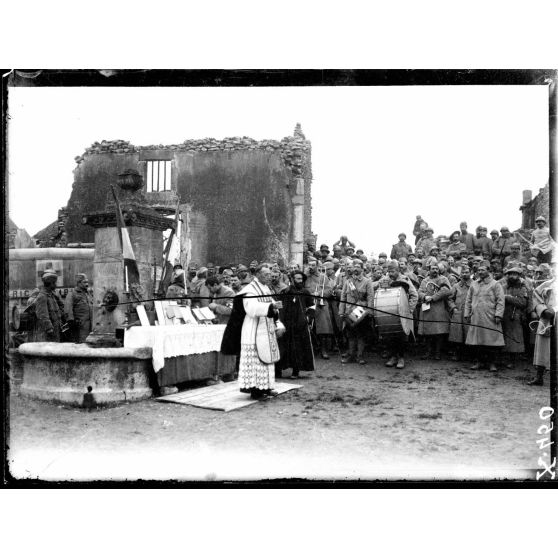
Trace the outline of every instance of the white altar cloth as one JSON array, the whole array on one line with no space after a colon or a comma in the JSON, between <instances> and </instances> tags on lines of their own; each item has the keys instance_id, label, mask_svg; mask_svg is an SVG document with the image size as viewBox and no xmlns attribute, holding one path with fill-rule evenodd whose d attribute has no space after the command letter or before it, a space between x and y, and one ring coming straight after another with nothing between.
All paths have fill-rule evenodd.
<instances>
[{"instance_id":1,"label":"white altar cloth","mask_svg":"<svg viewBox=\"0 0 558 558\"><path fill-rule=\"evenodd\" d=\"M158 373L164 366L164 359L179 356L205 353L220 350L225 325L171 325L167 326L133 326L125 332L124 343L124 348L135 348L150 347L152 351L152 358L154 370Z\"/></svg>"}]
</instances>

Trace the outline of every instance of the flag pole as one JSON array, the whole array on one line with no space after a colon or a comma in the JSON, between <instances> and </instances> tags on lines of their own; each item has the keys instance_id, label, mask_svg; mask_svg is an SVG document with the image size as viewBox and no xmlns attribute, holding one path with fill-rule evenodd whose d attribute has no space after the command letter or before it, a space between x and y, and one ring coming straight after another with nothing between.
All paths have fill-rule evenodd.
<instances>
[{"instance_id":1,"label":"flag pole","mask_svg":"<svg viewBox=\"0 0 558 558\"><path fill-rule=\"evenodd\" d=\"M162 288L164 284L164 280L166 279L166 272L168 259L172 245L173 239L175 235L178 228L179 212L179 201L177 201L174 223L174 227L171 231L164 250L163 255L164 256L163 261L161 273L161 277L159 287L159 294L162 294Z\"/></svg>"},{"instance_id":2,"label":"flag pole","mask_svg":"<svg viewBox=\"0 0 558 558\"><path fill-rule=\"evenodd\" d=\"M111 182L110 186L113 198L115 203L116 209L117 225L116 227L118 235L120 246L121 253L123 254L123 245L122 232L121 228L123 224L123 217L121 212L119 203L115 188ZM128 292L128 288L127 271L125 263L123 258L123 288L124 292Z\"/></svg>"}]
</instances>

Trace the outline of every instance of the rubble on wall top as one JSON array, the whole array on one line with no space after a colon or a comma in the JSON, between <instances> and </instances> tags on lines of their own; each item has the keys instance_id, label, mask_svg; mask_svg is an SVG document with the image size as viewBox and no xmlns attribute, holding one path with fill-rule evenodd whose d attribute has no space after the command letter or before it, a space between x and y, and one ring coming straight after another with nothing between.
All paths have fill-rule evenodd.
<instances>
[{"instance_id":1,"label":"rubble on wall top","mask_svg":"<svg viewBox=\"0 0 558 558\"><path fill-rule=\"evenodd\" d=\"M142 150L166 150L196 152L217 151L254 150L280 151L285 164L293 168L295 174L300 174L303 164L302 158L310 150L311 142L306 140L298 123L292 136L286 136L279 141L273 139L255 140L246 136L227 137L220 140L214 138L190 139L178 144L136 146L125 140L104 140L94 142L90 147L86 148L83 154L74 158L78 166L88 155L106 153L136 153Z\"/></svg>"},{"instance_id":2,"label":"rubble on wall top","mask_svg":"<svg viewBox=\"0 0 558 558\"><path fill-rule=\"evenodd\" d=\"M303 132L302 131L301 124L299 123L297 123L295 127L294 134L295 137L299 137L303 139L305 139L305 136Z\"/></svg>"},{"instance_id":3,"label":"rubble on wall top","mask_svg":"<svg viewBox=\"0 0 558 558\"><path fill-rule=\"evenodd\" d=\"M214 138L190 139L178 144L172 144L166 145L160 144L156 144L141 146L136 146L125 140L103 140L100 142L94 142L90 147L86 148L83 155L75 157L76 161L87 154L104 153L130 153L137 152L141 150L153 150L160 149L184 151L196 151L215 147L219 149L264 149L270 147L274 149L293 149L306 150L310 148L310 142L304 139L304 136L300 134L296 136L288 136L279 141L274 139L255 140L246 136L240 137L228 137L218 140Z\"/></svg>"}]
</instances>

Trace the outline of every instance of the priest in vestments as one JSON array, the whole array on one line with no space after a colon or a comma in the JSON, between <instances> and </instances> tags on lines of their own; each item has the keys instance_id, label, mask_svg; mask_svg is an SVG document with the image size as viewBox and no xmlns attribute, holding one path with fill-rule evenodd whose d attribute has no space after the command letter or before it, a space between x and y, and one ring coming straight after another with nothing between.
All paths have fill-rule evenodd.
<instances>
[{"instance_id":1,"label":"priest in vestments","mask_svg":"<svg viewBox=\"0 0 558 558\"><path fill-rule=\"evenodd\" d=\"M271 279L271 269L265 264L261 264L256 267L254 279L240 291L239 296L243 296L243 305L246 313L242 325L240 344L239 377L240 391L249 392L254 400L277 394L273 389L275 382L275 368L274 363L264 363L259 357L256 344L256 332L260 319L268 318L269 326L273 327L273 320L278 318L278 310L283 306L281 301L274 301L269 286Z\"/></svg>"}]
</instances>

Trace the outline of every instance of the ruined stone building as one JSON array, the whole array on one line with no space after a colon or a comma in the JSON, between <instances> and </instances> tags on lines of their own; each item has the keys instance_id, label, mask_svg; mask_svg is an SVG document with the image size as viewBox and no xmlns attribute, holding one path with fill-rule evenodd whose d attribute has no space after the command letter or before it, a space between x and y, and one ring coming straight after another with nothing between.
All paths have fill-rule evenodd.
<instances>
[{"instance_id":1,"label":"ruined stone building","mask_svg":"<svg viewBox=\"0 0 558 558\"><path fill-rule=\"evenodd\" d=\"M547 221L547 224L550 224L549 219L550 202L549 197L549 184L547 183L544 187L539 189L539 192L533 199L531 190L523 190L523 202L520 208L522 215L522 229L527 230L535 228L535 218L541 215L545 217Z\"/></svg>"},{"instance_id":2,"label":"ruined stone building","mask_svg":"<svg viewBox=\"0 0 558 558\"><path fill-rule=\"evenodd\" d=\"M211 262L218 265L234 262L247 264L254 259L259 261L271 259L286 263L294 259L302 263L304 242L312 238L311 225L311 145L297 124L293 135L282 139L257 141L246 137L215 139L187 140L180 144L136 146L122 140L96 142L77 158L72 192L67 205L58 215L65 223L54 225L60 245L94 242L94 229L83 224L83 216L103 209L110 196L110 183L115 184L118 174L128 169L137 170L143 178L143 188L149 201L162 213L172 215L178 205L181 211L182 221L180 238L182 263L194 261L200 264Z\"/></svg>"}]
</instances>

